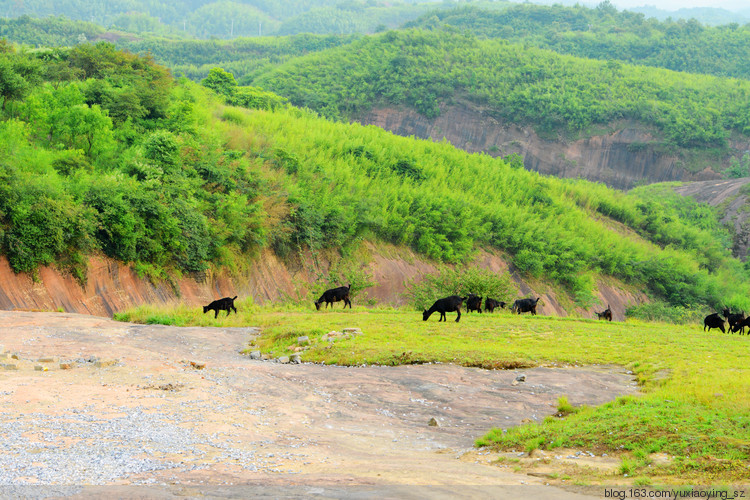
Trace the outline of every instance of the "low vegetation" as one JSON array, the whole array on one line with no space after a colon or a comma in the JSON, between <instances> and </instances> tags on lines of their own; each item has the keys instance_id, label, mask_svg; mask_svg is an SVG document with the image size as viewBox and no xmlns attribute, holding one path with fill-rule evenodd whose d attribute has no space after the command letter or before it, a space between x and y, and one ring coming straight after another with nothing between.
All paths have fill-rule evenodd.
<instances>
[{"instance_id":1,"label":"low vegetation","mask_svg":"<svg viewBox=\"0 0 750 500\"><path fill-rule=\"evenodd\" d=\"M313 306L258 306L238 301L239 314L217 320L200 314L200 308L140 308L117 316L121 320L185 325L260 326L263 334L249 350L260 350L275 357L292 353L300 336L308 336L313 344L301 354L304 361L345 365L377 364L390 365L442 362L484 368L517 368L540 366L618 365L633 373L643 394L623 397L598 407L573 406L568 395L560 394L556 417L506 430L496 429L477 440L477 445L502 450L577 448L620 456L627 466L608 478L620 484L635 476L655 478L657 482L699 484L738 483L746 479L750 458L750 352L747 337L702 332L700 324L680 325L634 321L610 323L586 319L520 316L503 311L492 314L464 314L460 323L424 321L418 311L379 308L365 309L355 303L354 310L315 311ZM328 341L326 333L357 326L364 334ZM668 465L650 466L652 453L662 453L672 457Z\"/></svg>"}]
</instances>

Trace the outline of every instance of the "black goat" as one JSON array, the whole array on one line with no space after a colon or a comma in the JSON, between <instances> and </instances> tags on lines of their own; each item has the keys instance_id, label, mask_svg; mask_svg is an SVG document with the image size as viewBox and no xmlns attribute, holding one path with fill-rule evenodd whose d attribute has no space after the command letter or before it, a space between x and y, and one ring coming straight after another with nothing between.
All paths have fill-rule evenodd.
<instances>
[{"instance_id":1,"label":"black goat","mask_svg":"<svg viewBox=\"0 0 750 500\"><path fill-rule=\"evenodd\" d=\"M739 335L744 335L744 330L747 326L750 330L750 317L748 317L736 323L731 327L730 328L730 332L733 333L738 332L741 334Z\"/></svg>"},{"instance_id":2,"label":"black goat","mask_svg":"<svg viewBox=\"0 0 750 500\"><path fill-rule=\"evenodd\" d=\"M344 301L344 309L348 305L351 310L350 291L351 285L349 284L348 286L331 289L325 291L318 300L314 302L317 310L319 310L322 303L325 302L327 308L330 303L333 309L333 302Z\"/></svg>"},{"instance_id":3,"label":"black goat","mask_svg":"<svg viewBox=\"0 0 750 500\"><path fill-rule=\"evenodd\" d=\"M744 311L738 314L731 314L729 309L725 308L723 311L723 314L726 319L729 326L730 333L736 333L734 332L739 331L739 327L735 326L739 323L743 322L746 318Z\"/></svg>"},{"instance_id":4,"label":"black goat","mask_svg":"<svg viewBox=\"0 0 750 500\"><path fill-rule=\"evenodd\" d=\"M713 328L719 328L725 334L724 323L724 319L718 313L714 313L704 318L704 332L707 328L709 332Z\"/></svg>"},{"instance_id":5,"label":"black goat","mask_svg":"<svg viewBox=\"0 0 750 500\"><path fill-rule=\"evenodd\" d=\"M215 310L215 319L217 318L220 310L227 310L227 315L228 317L233 309L236 314L237 310L234 305L234 300L238 297L237 296L233 297L226 297L216 300L212 302L208 305L203 307L203 312L204 314L210 310Z\"/></svg>"},{"instance_id":6,"label":"black goat","mask_svg":"<svg viewBox=\"0 0 750 500\"><path fill-rule=\"evenodd\" d=\"M491 313L494 312L494 309L499 307L504 309L507 304L505 302L494 300L496 299L486 298L485 301L485 310Z\"/></svg>"},{"instance_id":7,"label":"black goat","mask_svg":"<svg viewBox=\"0 0 750 500\"><path fill-rule=\"evenodd\" d=\"M512 307L512 312L515 312L520 315L523 312L531 312L533 316L537 314L536 310L537 304L540 298L533 299L529 298L524 299L519 299L515 301Z\"/></svg>"},{"instance_id":8,"label":"black goat","mask_svg":"<svg viewBox=\"0 0 750 500\"><path fill-rule=\"evenodd\" d=\"M459 322L461 315L461 307L465 298L455 295L439 299L433 304L429 310L423 310L423 320L426 321L433 312L440 312L440 317L439 321L447 321L446 316L446 312L451 312L456 311L457 315L456 322Z\"/></svg>"},{"instance_id":9,"label":"black goat","mask_svg":"<svg viewBox=\"0 0 750 500\"><path fill-rule=\"evenodd\" d=\"M476 311L482 314L481 305L482 297L473 294L469 294L469 295L466 299L466 308L467 312Z\"/></svg>"},{"instance_id":10,"label":"black goat","mask_svg":"<svg viewBox=\"0 0 750 500\"><path fill-rule=\"evenodd\" d=\"M610 307L608 304L608 308L602 312L596 312L596 316L597 315L599 320L603 319L607 320L611 322L612 320L612 312Z\"/></svg>"}]
</instances>

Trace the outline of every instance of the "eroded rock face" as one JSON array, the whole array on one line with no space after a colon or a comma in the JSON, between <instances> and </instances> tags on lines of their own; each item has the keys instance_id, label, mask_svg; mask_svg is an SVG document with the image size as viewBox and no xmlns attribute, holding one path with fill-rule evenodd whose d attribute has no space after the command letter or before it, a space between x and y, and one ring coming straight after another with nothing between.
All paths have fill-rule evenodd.
<instances>
[{"instance_id":1,"label":"eroded rock face","mask_svg":"<svg viewBox=\"0 0 750 500\"><path fill-rule=\"evenodd\" d=\"M696 182L675 187L675 191L680 195L693 197L697 202L706 203L714 207L719 206L723 207L722 223L734 228L732 254L745 262L750 252L750 214L747 210L748 201L747 188L743 189L750 182L750 178L741 178L713 181Z\"/></svg>"},{"instance_id":2,"label":"eroded rock face","mask_svg":"<svg viewBox=\"0 0 750 500\"><path fill-rule=\"evenodd\" d=\"M581 178L603 183L618 189L629 189L638 184L671 181L697 181L719 179L720 175L710 168L694 173L683 167L680 159L659 149L657 137L634 124L623 124L612 132L571 142L546 140L538 136L532 129L498 121L469 102L443 108L441 115L434 119L428 119L412 110L391 108L374 109L358 121L364 124L371 124L400 135L440 141L444 138L457 147L470 152L483 152L495 156L505 156L515 152L524 157L524 165L527 169L563 178ZM750 149L750 144L731 143L733 149Z\"/></svg>"},{"instance_id":3,"label":"eroded rock face","mask_svg":"<svg viewBox=\"0 0 750 500\"><path fill-rule=\"evenodd\" d=\"M237 295L241 298L251 296L255 302L261 304L289 297L296 297L318 284L316 280L320 272L326 273L331 264L319 255L314 265L311 255L297 262L285 263L270 252L265 252L251 264L248 276L234 277L204 273L187 276L176 283L179 293L169 283L155 284L139 276L125 264L101 257L92 257L89 261L87 283L83 287L71 276L52 267L40 268L37 282L28 274L15 274L4 257L0 257L0 310L17 310L62 311L110 317L116 312L143 304L181 303L193 307L205 305L217 298ZM364 242L370 258L367 267L376 285L364 291L353 300L355 307L361 307L372 300L376 303L397 306L407 305L405 293L408 281L436 272L435 265L407 249ZM554 292L542 284L526 283L502 256L481 250L472 265L498 273L509 273L519 288L519 297L499 297L507 302L524 297L541 297L537 310L540 315L566 316L573 313L583 317L594 317L594 310L566 309ZM610 304L616 321L624 319L624 310L628 305L640 303L647 299L643 294L630 291L614 281L598 284L598 307Z\"/></svg>"}]
</instances>

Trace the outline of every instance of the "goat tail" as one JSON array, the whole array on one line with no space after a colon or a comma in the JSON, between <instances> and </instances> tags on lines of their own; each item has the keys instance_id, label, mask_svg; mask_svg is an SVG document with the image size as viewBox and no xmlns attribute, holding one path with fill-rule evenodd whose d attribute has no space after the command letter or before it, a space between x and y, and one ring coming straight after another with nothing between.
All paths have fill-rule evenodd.
<instances>
[{"instance_id":1,"label":"goat tail","mask_svg":"<svg viewBox=\"0 0 750 500\"><path fill-rule=\"evenodd\" d=\"M239 296L235 296L231 299L234 300Z\"/></svg>"}]
</instances>

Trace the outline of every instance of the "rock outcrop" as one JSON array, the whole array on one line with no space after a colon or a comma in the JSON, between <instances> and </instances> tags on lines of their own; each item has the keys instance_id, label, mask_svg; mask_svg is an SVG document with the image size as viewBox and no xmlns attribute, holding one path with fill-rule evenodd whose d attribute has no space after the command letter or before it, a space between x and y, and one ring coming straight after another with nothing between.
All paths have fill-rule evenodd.
<instances>
[{"instance_id":1,"label":"rock outcrop","mask_svg":"<svg viewBox=\"0 0 750 500\"><path fill-rule=\"evenodd\" d=\"M692 196L697 202L706 203L715 207L720 206L722 215L720 221L724 224L733 228L733 243L732 252L734 256L746 262L750 249L750 210L748 210L748 189L741 189L750 182L750 177L745 178L711 181L695 182L675 187L675 191L684 196Z\"/></svg>"},{"instance_id":2,"label":"rock outcrop","mask_svg":"<svg viewBox=\"0 0 750 500\"><path fill-rule=\"evenodd\" d=\"M495 156L504 156L514 153L521 154L527 169L563 178L581 178L603 183L618 189L629 189L639 184L669 181L696 181L721 179L720 175L709 167L695 173L685 168L683 159L663 149L655 135L637 124L624 123L611 127L612 131L576 141L548 140L541 137L531 128L499 121L471 103L461 103L442 108L441 116L430 120L413 110L388 107L374 109L357 121L366 124L372 124L399 135L439 141L445 139L458 148L471 152L482 152ZM750 149L750 140L746 143L732 142L731 147L740 150Z\"/></svg>"}]
</instances>

